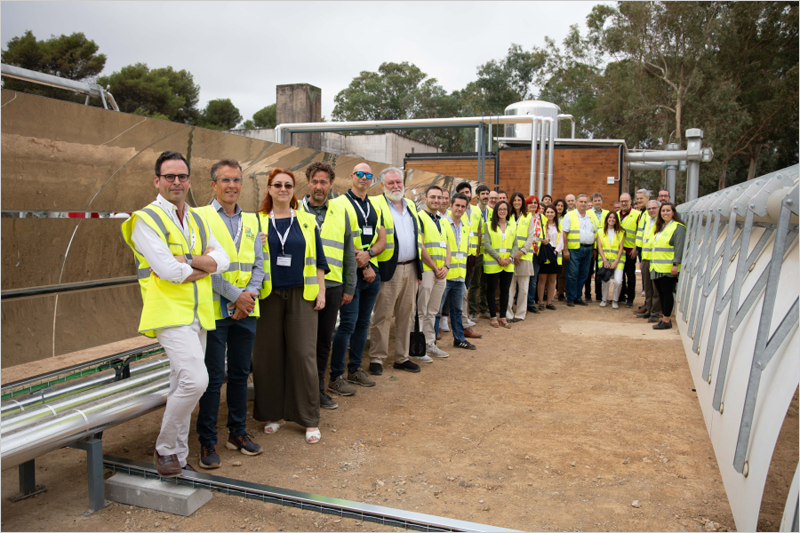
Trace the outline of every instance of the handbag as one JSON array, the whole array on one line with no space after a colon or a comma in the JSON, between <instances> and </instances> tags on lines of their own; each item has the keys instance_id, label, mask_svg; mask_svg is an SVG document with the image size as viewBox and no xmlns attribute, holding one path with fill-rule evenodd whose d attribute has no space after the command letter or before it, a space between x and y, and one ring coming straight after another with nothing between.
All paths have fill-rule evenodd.
<instances>
[{"instance_id":1,"label":"handbag","mask_svg":"<svg viewBox=\"0 0 800 533\"><path fill-rule=\"evenodd\" d=\"M409 352L409 356L414 357L424 357L426 354L426 341L424 333L420 331L418 311L415 297L415 317L414 330L410 333ZM418 297L418 290L417 295Z\"/></svg>"},{"instance_id":2,"label":"handbag","mask_svg":"<svg viewBox=\"0 0 800 533\"><path fill-rule=\"evenodd\" d=\"M608 269L604 267L600 267L597 271L597 275L601 280L605 282L609 282L613 276L613 269Z\"/></svg>"},{"instance_id":3,"label":"handbag","mask_svg":"<svg viewBox=\"0 0 800 533\"><path fill-rule=\"evenodd\" d=\"M557 259L554 247L550 244L548 244L540 247L537 255L537 259L540 265L540 266L546 264L548 260L553 263L557 262Z\"/></svg>"}]
</instances>

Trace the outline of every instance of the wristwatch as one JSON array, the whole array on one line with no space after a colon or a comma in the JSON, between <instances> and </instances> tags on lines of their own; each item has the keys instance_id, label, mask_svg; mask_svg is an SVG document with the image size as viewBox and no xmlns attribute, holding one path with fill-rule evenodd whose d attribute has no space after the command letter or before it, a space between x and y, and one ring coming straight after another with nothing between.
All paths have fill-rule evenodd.
<instances>
[{"instance_id":1,"label":"wristwatch","mask_svg":"<svg viewBox=\"0 0 800 533\"><path fill-rule=\"evenodd\" d=\"M370 257L374 257L375 255L374 251L370 248L369 250L368 248L368 252L370 256Z\"/></svg>"},{"instance_id":2,"label":"wristwatch","mask_svg":"<svg viewBox=\"0 0 800 533\"><path fill-rule=\"evenodd\" d=\"M190 266L192 265L193 257L194 256L190 253L185 253L187 254L184 254L186 259L186 263Z\"/></svg>"}]
</instances>

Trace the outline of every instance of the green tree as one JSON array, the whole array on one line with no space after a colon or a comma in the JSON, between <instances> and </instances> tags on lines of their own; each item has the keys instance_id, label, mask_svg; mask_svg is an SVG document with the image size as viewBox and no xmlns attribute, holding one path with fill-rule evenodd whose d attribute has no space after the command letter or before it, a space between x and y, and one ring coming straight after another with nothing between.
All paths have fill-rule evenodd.
<instances>
[{"instance_id":1,"label":"green tree","mask_svg":"<svg viewBox=\"0 0 800 533\"><path fill-rule=\"evenodd\" d=\"M208 102L202 113L200 120L201 126L206 128L222 130L228 130L233 128L242 121L242 117L239 111L231 101L230 99L216 99Z\"/></svg>"},{"instance_id":2,"label":"green tree","mask_svg":"<svg viewBox=\"0 0 800 533\"><path fill-rule=\"evenodd\" d=\"M108 86L121 111L183 123L195 123L200 116L197 107L200 87L194 83L192 74L185 70L176 71L171 66L150 70L144 62L124 67L119 71L100 78L98 82L104 86Z\"/></svg>"},{"instance_id":3,"label":"green tree","mask_svg":"<svg viewBox=\"0 0 800 533\"><path fill-rule=\"evenodd\" d=\"M23 36L12 38L7 44L7 49L2 51L2 63L77 81L91 81L103 70L106 60L106 55L97 53L99 48L95 42L86 38L83 33L74 33L70 35L62 35L45 40L37 40L29 29ZM84 101L85 97L66 90L4 77L3 88L10 90L18 91L71 101Z\"/></svg>"},{"instance_id":4,"label":"green tree","mask_svg":"<svg viewBox=\"0 0 800 533\"><path fill-rule=\"evenodd\" d=\"M252 120L255 128L275 128L277 124L276 115L276 104L271 104L254 113Z\"/></svg>"}]
</instances>

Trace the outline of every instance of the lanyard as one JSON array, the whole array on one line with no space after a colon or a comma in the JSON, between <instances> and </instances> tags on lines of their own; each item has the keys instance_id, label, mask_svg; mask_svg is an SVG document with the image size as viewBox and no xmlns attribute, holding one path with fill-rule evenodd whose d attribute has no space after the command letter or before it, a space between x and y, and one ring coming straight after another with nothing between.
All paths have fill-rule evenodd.
<instances>
[{"instance_id":1,"label":"lanyard","mask_svg":"<svg viewBox=\"0 0 800 533\"><path fill-rule=\"evenodd\" d=\"M233 237L233 242L235 247L237 245L237 241L239 238L241 234L243 227L243 218L240 213L240 220L238 226L238 228L236 233Z\"/></svg>"},{"instance_id":2,"label":"lanyard","mask_svg":"<svg viewBox=\"0 0 800 533\"><path fill-rule=\"evenodd\" d=\"M355 202L352 202L355 206L361 213L364 218L364 224L368 226L368 218L371 212L371 202L368 200L366 201L367 205L366 213L361 207L359 203L349 190L348 193Z\"/></svg>"},{"instance_id":3,"label":"lanyard","mask_svg":"<svg viewBox=\"0 0 800 533\"><path fill-rule=\"evenodd\" d=\"M291 229L295 216L294 209L291 209L291 218L289 226L286 231L282 236L277 228L275 221L274 215L274 211L270 211L270 216L271 222L276 232L278 238L280 242L282 250L282 255L285 255L284 247Z\"/></svg>"},{"instance_id":4,"label":"lanyard","mask_svg":"<svg viewBox=\"0 0 800 533\"><path fill-rule=\"evenodd\" d=\"M305 197L302 202L304 207L305 211L314 216L315 223L317 227L317 228L321 233L322 228L319 221L318 215L317 215L310 210L308 202L308 197Z\"/></svg>"},{"instance_id":5,"label":"lanyard","mask_svg":"<svg viewBox=\"0 0 800 533\"><path fill-rule=\"evenodd\" d=\"M653 250L655 250L656 245L656 241L657 241L661 233L663 233L674 221L675 220L671 220L661 231L654 236L653 243Z\"/></svg>"}]
</instances>

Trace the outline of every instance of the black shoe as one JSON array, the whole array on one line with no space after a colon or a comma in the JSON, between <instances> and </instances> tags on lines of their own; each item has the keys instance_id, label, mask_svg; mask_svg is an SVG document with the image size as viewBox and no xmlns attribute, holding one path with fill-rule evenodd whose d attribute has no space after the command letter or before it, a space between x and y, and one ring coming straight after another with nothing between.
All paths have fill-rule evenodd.
<instances>
[{"instance_id":1,"label":"black shoe","mask_svg":"<svg viewBox=\"0 0 800 533\"><path fill-rule=\"evenodd\" d=\"M526 308L529 313L539 313L539 309L534 305L534 306Z\"/></svg>"},{"instance_id":2,"label":"black shoe","mask_svg":"<svg viewBox=\"0 0 800 533\"><path fill-rule=\"evenodd\" d=\"M552 310L556 310L556 307L552 304L547 304L546 307L546 309Z\"/></svg>"},{"instance_id":3,"label":"black shoe","mask_svg":"<svg viewBox=\"0 0 800 533\"><path fill-rule=\"evenodd\" d=\"M379 363L370 363L369 366L369 373L372 375L382 375L383 373L383 368L381 364Z\"/></svg>"},{"instance_id":4,"label":"black shoe","mask_svg":"<svg viewBox=\"0 0 800 533\"><path fill-rule=\"evenodd\" d=\"M653 326L652 327L657 330L666 329L670 329L672 328L672 324L671 322L667 323L667 322L660 321L659 323Z\"/></svg>"},{"instance_id":5,"label":"black shoe","mask_svg":"<svg viewBox=\"0 0 800 533\"><path fill-rule=\"evenodd\" d=\"M644 312L646 313L643 313L635 315L637 319L638 318L648 318L651 316L650 313Z\"/></svg>"},{"instance_id":6,"label":"black shoe","mask_svg":"<svg viewBox=\"0 0 800 533\"><path fill-rule=\"evenodd\" d=\"M588 306L588 304L586 301L579 299L580 300L575 300L574 304L584 306Z\"/></svg>"},{"instance_id":7,"label":"black shoe","mask_svg":"<svg viewBox=\"0 0 800 533\"><path fill-rule=\"evenodd\" d=\"M260 445L259 445L252 440L252 435L245 433L244 435L236 436L230 436L226 444L226 448L233 450L238 450L243 454L252 456L261 454L263 450Z\"/></svg>"},{"instance_id":8,"label":"black shoe","mask_svg":"<svg viewBox=\"0 0 800 533\"><path fill-rule=\"evenodd\" d=\"M220 458L216 450L216 445L206 446L201 445L201 449L199 461L199 467L207 469L220 468Z\"/></svg>"},{"instance_id":9,"label":"black shoe","mask_svg":"<svg viewBox=\"0 0 800 533\"><path fill-rule=\"evenodd\" d=\"M568 307L573 307L575 306L575 302L571 300L566 302Z\"/></svg>"},{"instance_id":10,"label":"black shoe","mask_svg":"<svg viewBox=\"0 0 800 533\"><path fill-rule=\"evenodd\" d=\"M333 400L331 396L321 390L320 395L320 407L326 409L332 410L338 408L338 403Z\"/></svg>"},{"instance_id":11,"label":"black shoe","mask_svg":"<svg viewBox=\"0 0 800 533\"><path fill-rule=\"evenodd\" d=\"M406 361L400 364L396 363L392 364L394 369L403 370L414 373L420 372L420 366L410 361Z\"/></svg>"},{"instance_id":12,"label":"black shoe","mask_svg":"<svg viewBox=\"0 0 800 533\"><path fill-rule=\"evenodd\" d=\"M633 306L633 302L631 301L629 302L627 302L626 305L628 308L632 308Z\"/></svg>"},{"instance_id":13,"label":"black shoe","mask_svg":"<svg viewBox=\"0 0 800 533\"><path fill-rule=\"evenodd\" d=\"M566 297L564 296L559 296L558 299L558 301L566 301Z\"/></svg>"},{"instance_id":14,"label":"black shoe","mask_svg":"<svg viewBox=\"0 0 800 533\"><path fill-rule=\"evenodd\" d=\"M586 296L584 299L585 302L588 303L592 303L592 298L590 296Z\"/></svg>"},{"instance_id":15,"label":"black shoe","mask_svg":"<svg viewBox=\"0 0 800 533\"><path fill-rule=\"evenodd\" d=\"M465 340L461 341L456 341L454 340L453 346L456 347L469 350L476 350L476 346Z\"/></svg>"}]
</instances>

